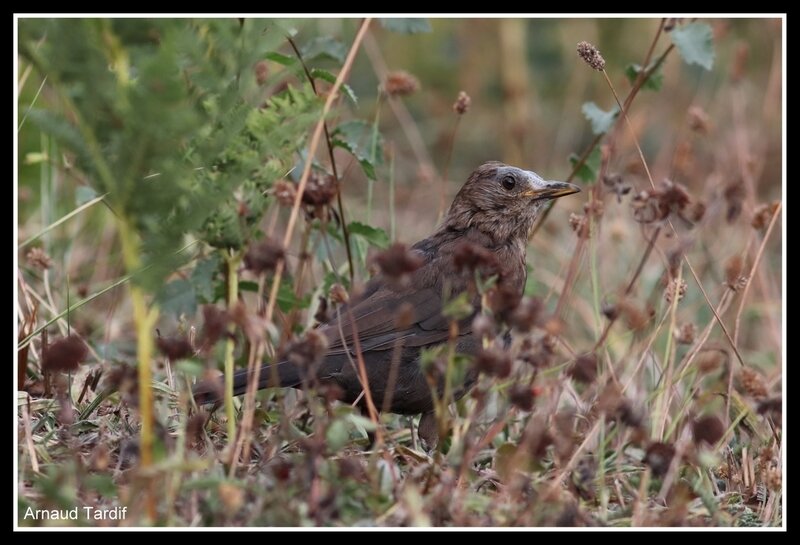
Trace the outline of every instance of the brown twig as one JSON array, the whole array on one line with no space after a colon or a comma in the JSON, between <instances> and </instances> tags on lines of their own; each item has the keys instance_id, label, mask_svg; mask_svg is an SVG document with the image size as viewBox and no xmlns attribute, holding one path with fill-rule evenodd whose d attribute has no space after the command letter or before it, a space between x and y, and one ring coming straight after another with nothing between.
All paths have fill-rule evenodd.
<instances>
[{"instance_id":1,"label":"brown twig","mask_svg":"<svg viewBox=\"0 0 800 545\"><path fill-rule=\"evenodd\" d=\"M326 100L319 120L313 133L308 149L307 159L301 177L291 212L283 242L283 247L288 247L291 241L292 234L296 223L303 195L309 178L314 156L317 150L325 125L325 119L330 111L337 94L348 74L355 59L356 54L370 24L372 18L365 18L355 37L342 68ZM270 292L266 315L266 321L271 323L278 291L285 265L285 260L281 260L277 263Z\"/></svg>"},{"instance_id":2,"label":"brown twig","mask_svg":"<svg viewBox=\"0 0 800 545\"><path fill-rule=\"evenodd\" d=\"M347 227L341 193L340 179L334 155L332 142L327 122L323 120L323 127L333 176L337 185L337 206L342 228L348 262L350 283L353 284L354 278L354 268L350 243L349 231ZM319 94L317 90L315 81L308 68L297 45L291 37L287 36L288 41L294 51L315 94Z\"/></svg>"}]
</instances>

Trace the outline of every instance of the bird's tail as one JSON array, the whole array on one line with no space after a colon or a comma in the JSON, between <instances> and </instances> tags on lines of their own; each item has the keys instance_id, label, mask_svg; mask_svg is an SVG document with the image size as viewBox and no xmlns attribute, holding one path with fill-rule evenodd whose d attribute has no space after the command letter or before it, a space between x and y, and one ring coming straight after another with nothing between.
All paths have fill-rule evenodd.
<instances>
[{"instance_id":1,"label":"bird's tail","mask_svg":"<svg viewBox=\"0 0 800 545\"><path fill-rule=\"evenodd\" d=\"M299 371L295 365L287 361L262 366L260 370L257 389L262 389L270 387L296 387L302 382ZM221 376L219 379L211 379L200 382L193 387L193 395L197 404L206 404L220 402L224 396L224 380ZM247 388L248 380L248 369L243 369L234 373L233 382L233 395L238 396L244 394Z\"/></svg>"}]
</instances>

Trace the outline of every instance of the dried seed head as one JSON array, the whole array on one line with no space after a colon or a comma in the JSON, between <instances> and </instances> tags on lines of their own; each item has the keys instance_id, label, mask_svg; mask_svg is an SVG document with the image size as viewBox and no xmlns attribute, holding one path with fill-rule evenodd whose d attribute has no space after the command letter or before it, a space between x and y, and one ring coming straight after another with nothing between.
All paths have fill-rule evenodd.
<instances>
[{"instance_id":1,"label":"dried seed head","mask_svg":"<svg viewBox=\"0 0 800 545\"><path fill-rule=\"evenodd\" d=\"M521 299L521 294L506 282L500 282L488 290L486 294L487 306L492 311L493 315L503 321L509 321L510 317L517 307Z\"/></svg>"},{"instance_id":2,"label":"dried seed head","mask_svg":"<svg viewBox=\"0 0 800 545\"><path fill-rule=\"evenodd\" d=\"M674 332L674 338L678 344L690 345L694 342L696 335L696 328L694 324L695 323L687 322L678 326Z\"/></svg>"},{"instance_id":3,"label":"dried seed head","mask_svg":"<svg viewBox=\"0 0 800 545\"><path fill-rule=\"evenodd\" d=\"M482 339L483 338L493 339L496 334L496 325L494 319L485 314L479 313L474 317L472 324L472 331L475 336Z\"/></svg>"},{"instance_id":4,"label":"dried seed head","mask_svg":"<svg viewBox=\"0 0 800 545\"><path fill-rule=\"evenodd\" d=\"M622 197L627 194L632 190L632 186L624 181L623 177L619 174L608 174L603 176L603 182L617 197L618 203L622 203Z\"/></svg>"},{"instance_id":5,"label":"dried seed head","mask_svg":"<svg viewBox=\"0 0 800 545\"><path fill-rule=\"evenodd\" d=\"M255 63L254 70L256 81L259 86L263 86L267 81L269 73L268 64L266 61L262 60Z\"/></svg>"},{"instance_id":6,"label":"dried seed head","mask_svg":"<svg viewBox=\"0 0 800 545\"><path fill-rule=\"evenodd\" d=\"M338 190L338 185L336 180L332 175L326 174L321 175L316 173L310 173L302 198L303 203L314 206L320 206L328 204L336 197Z\"/></svg>"},{"instance_id":7,"label":"dried seed head","mask_svg":"<svg viewBox=\"0 0 800 545\"><path fill-rule=\"evenodd\" d=\"M598 363L596 355L592 353L579 356L569 370L568 373L575 381L587 384L594 382L597 376L598 367Z\"/></svg>"},{"instance_id":8,"label":"dried seed head","mask_svg":"<svg viewBox=\"0 0 800 545\"><path fill-rule=\"evenodd\" d=\"M250 245L244 257L244 264L247 269L258 275L271 271L274 271L279 261L283 260L285 256L285 252L281 244L276 240L270 237L267 237L256 243Z\"/></svg>"},{"instance_id":9,"label":"dried seed head","mask_svg":"<svg viewBox=\"0 0 800 545\"><path fill-rule=\"evenodd\" d=\"M121 392L128 403L137 401L138 395L138 373L135 367L125 364L120 364L112 367L106 376L105 385L113 390Z\"/></svg>"},{"instance_id":10,"label":"dried seed head","mask_svg":"<svg viewBox=\"0 0 800 545\"><path fill-rule=\"evenodd\" d=\"M534 405L535 397L533 390L530 386L523 384L516 384L511 387L509 394L509 398L512 404L524 411L531 411Z\"/></svg>"},{"instance_id":11,"label":"dried seed head","mask_svg":"<svg viewBox=\"0 0 800 545\"><path fill-rule=\"evenodd\" d=\"M762 376L752 368L745 367L740 370L738 377L741 387L748 395L756 399L762 399L767 397L768 392Z\"/></svg>"},{"instance_id":12,"label":"dried seed head","mask_svg":"<svg viewBox=\"0 0 800 545\"><path fill-rule=\"evenodd\" d=\"M302 369L308 369L319 364L326 354L328 346L327 337L316 329L311 329L304 336L289 343L285 351L284 358Z\"/></svg>"},{"instance_id":13,"label":"dried seed head","mask_svg":"<svg viewBox=\"0 0 800 545\"><path fill-rule=\"evenodd\" d=\"M727 204L726 219L728 223L732 223L738 218L741 213L746 195L746 192L743 180L740 178L728 184L723 192L723 196Z\"/></svg>"},{"instance_id":14,"label":"dried seed head","mask_svg":"<svg viewBox=\"0 0 800 545\"><path fill-rule=\"evenodd\" d=\"M758 230L765 230L771 221L773 216L778 208L780 201L774 201L772 202L763 204L757 207L753 215L753 218L751 222L752 227Z\"/></svg>"},{"instance_id":15,"label":"dried seed head","mask_svg":"<svg viewBox=\"0 0 800 545\"><path fill-rule=\"evenodd\" d=\"M623 300L618 304L618 308L625 321L628 328L634 331L639 331L645 328L649 320L647 313L642 310L631 301L627 300Z\"/></svg>"},{"instance_id":16,"label":"dried seed head","mask_svg":"<svg viewBox=\"0 0 800 545\"><path fill-rule=\"evenodd\" d=\"M394 244L384 251L375 256L374 261L378 266L383 274L391 279L398 280L405 277L420 268L424 263L423 259L416 251L410 250L403 244L398 242Z\"/></svg>"},{"instance_id":17,"label":"dried seed head","mask_svg":"<svg viewBox=\"0 0 800 545\"><path fill-rule=\"evenodd\" d=\"M201 334L203 350L209 350L223 335L227 335L226 329L230 319L228 313L220 309L213 305L205 305L202 309L204 323Z\"/></svg>"},{"instance_id":18,"label":"dried seed head","mask_svg":"<svg viewBox=\"0 0 800 545\"><path fill-rule=\"evenodd\" d=\"M469 109L471 104L471 99L469 95L464 91L460 91L458 95L457 99L453 105L453 109L458 115L462 115L466 113Z\"/></svg>"},{"instance_id":19,"label":"dried seed head","mask_svg":"<svg viewBox=\"0 0 800 545\"><path fill-rule=\"evenodd\" d=\"M727 360L729 357L727 351L720 349L713 348L709 349L703 349L696 355L695 364L700 372L707 374L712 373L719 369Z\"/></svg>"},{"instance_id":20,"label":"dried seed head","mask_svg":"<svg viewBox=\"0 0 800 545\"><path fill-rule=\"evenodd\" d=\"M170 360L175 361L191 357L194 351L188 339L185 335L177 335L179 336L167 337L158 337L156 340L156 344L160 352Z\"/></svg>"},{"instance_id":21,"label":"dried seed head","mask_svg":"<svg viewBox=\"0 0 800 545\"><path fill-rule=\"evenodd\" d=\"M297 189L295 184L287 180L278 180L273 187L273 193L276 199L282 206L286 206L288 207L293 206L296 196Z\"/></svg>"},{"instance_id":22,"label":"dried seed head","mask_svg":"<svg viewBox=\"0 0 800 545\"><path fill-rule=\"evenodd\" d=\"M512 361L508 354L504 351L492 348L480 350L475 359L475 364L478 370L488 375L500 378L505 378L510 375L512 368Z\"/></svg>"},{"instance_id":23,"label":"dried seed head","mask_svg":"<svg viewBox=\"0 0 800 545\"><path fill-rule=\"evenodd\" d=\"M592 68L599 71L603 71L605 66L605 61L597 48L593 45L585 41L582 41L577 44L577 50L578 56Z\"/></svg>"},{"instance_id":24,"label":"dried seed head","mask_svg":"<svg viewBox=\"0 0 800 545\"><path fill-rule=\"evenodd\" d=\"M747 276L742 274L744 267L744 259L739 255L734 255L726 261L725 268L726 285L733 291L737 291L745 286L747 282Z\"/></svg>"},{"instance_id":25,"label":"dried seed head","mask_svg":"<svg viewBox=\"0 0 800 545\"><path fill-rule=\"evenodd\" d=\"M231 309L229 314L231 321L241 328L248 340L254 344L263 340L266 334L268 324L265 318L249 311L244 301L240 300Z\"/></svg>"},{"instance_id":26,"label":"dried seed head","mask_svg":"<svg viewBox=\"0 0 800 545\"><path fill-rule=\"evenodd\" d=\"M666 179L659 187L641 192L631 200L631 205L635 219L642 223L650 223L665 220L673 213L685 220L685 210L690 203L691 197L684 186Z\"/></svg>"},{"instance_id":27,"label":"dried seed head","mask_svg":"<svg viewBox=\"0 0 800 545\"><path fill-rule=\"evenodd\" d=\"M664 292L664 297L668 304L672 304L673 300L677 298L677 302L681 300L685 294L687 289L687 283L683 279L673 278L669 283Z\"/></svg>"},{"instance_id":28,"label":"dried seed head","mask_svg":"<svg viewBox=\"0 0 800 545\"><path fill-rule=\"evenodd\" d=\"M581 214L571 213L569 217L569 223L571 227L578 237L582 239L588 239L589 235L589 224L588 219L585 215Z\"/></svg>"},{"instance_id":29,"label":"dried seed head","mask_svg":"<svg viewBox=\"0 0 800 545\"><path fill-rule=\"evenodd\" d=\"M710 446L714 446L723 436L725 430L723 424L719 418L712 415L708 415L695 420L692 425L694 439L697 444L704 442Z\"/></svg>"},{"instance_id":30,"label":"dried seed head","mask_svg":"<svg viewBox=\"0 0 800 545\"><path fill-rule=\"evenodd\" d=\"M42 359L42 368L51 372L67 372L76 370L79 366L87 357L89 353L88 347L82 339L78 336L73 334L67 337L59 339L51 343L44 352Z\"/></svg>"},{"instance_id":31,"label":"dried seed head","mask_svg":"<svg viewBox=\"0 0 800 545\"><path fill-rule=\"evenodd\" d=\"M509 324L514 328L522 332L527 332L539 324L544 308L544 303L540 298L532 297L523 297L509 317Z\"/></svg>"},{"instance_id":32,"label":"dried seed head","mask_svg":"<svg viewBox=\"0 0 800 545\"><path fill-rule=\"evenodd\" d=\"M663 477L667 472L675 453L675 448L671 444L665 443L657 442L652 444L647 448L644 461L651 467L653 474L657 477Z\"/></svg>"},{"instance_id":33,"label":"dried seed head","mask_svg":"<svg viewBox=\"0 0 800 545\"><path fill-rule=\"evenodd\" d=\"M414 76L405 71L395 71L388 74L382 88L388 95L393 97L402 96L407 96L412 94L419 90L420 86L419 80Z\"/></svg>"},{"instance_id":34,"label":"dried seed head","mask_svg":"<svg viewBox=\"0 0 800 545\"><path fill-rule=\"evenodd\" d=\"M38 247L34 247L26 254L26 258L30 265L41 270L48 270L52 265L52 260L42 248Z\"/></svg>"},{"instance_id":35,"label":"dried seed head","mask_svg":"<svg viewBox=\"0 0 800 545\"><path fill-rule=\"evenodd\" d=\"M329 296L332 302L338 305L340 305L348 302L349 296L346 289L340 283L336 283L331 286L329 293Z\"/></svg>"},{"instance_id":36,"label":"dried seed head","mask_svg":"<svg viewBox=\"0 0 800 545\"><path fill-rule=\"evenodd\" d=\"M466 240L463 240L457 244L453 252L453 262L457 271L467 270L472 271L476 270L486 277L500 273L500 268L495 254L489 250Z\"/></svg>"},{"instance_id":37,"label":"dried seed head","mask_svg":"<svg viewBox=\"0 0 800 545\"><path fill-rule=\"evenodd\" d=\"M710 132L711 124L710 116L699 106L691 106L688 110L688 122L691 130L702 134L707 134Z\"/></svg>"}]
</instances>

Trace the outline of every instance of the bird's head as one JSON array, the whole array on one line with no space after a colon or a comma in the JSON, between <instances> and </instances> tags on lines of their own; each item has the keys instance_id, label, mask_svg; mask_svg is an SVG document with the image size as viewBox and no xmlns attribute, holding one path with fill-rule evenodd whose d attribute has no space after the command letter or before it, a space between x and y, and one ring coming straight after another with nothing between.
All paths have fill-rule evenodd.
<instances>
[{"instance_id":1,"label":"bird's head","mask_svg":"<svg viewBox=\"0 0 800 545\"><path fill-rule=\"evenodd\" d=\"M498 162L490 162L482 165L473 172L456 196L443 223L444 228L459 229L476 228L488 235L499 245L515 240L527 240L538 216L547 202L553 199L579 192L580 188L572 184L545 180L535 173Z\"/></svg>"}]
</instances>

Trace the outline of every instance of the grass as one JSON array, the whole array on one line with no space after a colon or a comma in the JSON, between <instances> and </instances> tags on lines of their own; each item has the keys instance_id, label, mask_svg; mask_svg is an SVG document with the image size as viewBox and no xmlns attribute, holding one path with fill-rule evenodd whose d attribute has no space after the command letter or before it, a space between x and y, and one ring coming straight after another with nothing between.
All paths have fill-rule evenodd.
<instances>
[{"instance_id":1,"label":"grass","mask_svg":"<svg viewBox=\"0 0 800 545\"><path fill-rule=\"evenodd\" d=\"M133 281L145 265L135 231L113 208L93 206L107 195L70 207L58 200L76 186L71 157L32 122L31 107L73 109L56 80L21 59L19 147L50 156L35 170L20 170L20 188L35 188L19 205L18 359L23 372L17 404L18 522L19 526L79 525L250 526L783 526L781 199L780 172L770 166L782 153L780 132L770 120L781 115L779 102L770 101L775 63L780 64L780 38L762 32L772 21L754 21L736 31L765 41L750 53L759 61L744 69L730 28L714 21L716 64L709 77L682 65L666 21L641 21L636 39L648 69L626 84L619 69L629 50L600 47L607 62L599 75L569 51L569 62L588 74L585 93L601 104L617 103L620 113L602 135L590 136L580 113L581 92L548 98L587 130L579 162L561 179L574 180L594 149L601 149L602 161L580 198L552 207L537 225L527 253L541 308L526 327L515 328L507 355L515 363L509 378L483 373L470 394L451 404L453 380L470 364L447 349L429 355L431 373L438 369L449 379L435 418L441 437L437 450L426 452L417 440L418 419L378 412L382 402L365 389L366 413L338 402L324 386L231 396L233 368L254 368L291 348L287 341L303 338L315 312L335 312L349 288L356 291L369 276L370 258L396 237L408 243L429 233L439 211L442 190L455 190L450 174L474 167L473 137L492 153L489 95L469 89L473 105L453 126L452 97L427 86L437 74L418 73L423 88L414 95L387 99L390 109L365 113L378 180L362 177L355 156L337 148L330 131L347 115L336 92L346 82L357 90L387 73L386 62L415 61L390 44L397 39L369 19L352 23L336 80L313 87L322 107L307 127L294 194L284 205L271 193L258 223L286 254L258 272L242 266L242 257L260 243L256 235L234 250L212 248L200 235L188 236L194 257L171 272L166 281L186 281L189 311L156 307L144 284ZM225 408L210 415L193 405L191 384L219 370L227 376ZM26 511L67 509L127 507L125 520L50 521L25 517ZM341 190L319 206L304 200L317 166L333 171ZM283 48L301 63L297 85L312 79L307 36L300 34ZM49 351L73 331L87 347L79 362ZM414 164L428 156L441 157L443 177L421 180ZM349 233L344 216L369 218L367 235ZM506 325L496 324L483 345L500 349ZM378 129L389 147L387 165L375 161ZM659 71L665 76L660 93L646 92L649 77ZM434 37L473 23L434 23ZM218 316L202 318L199 307L218 301ZM120 239L103 256L96 241ZM96 159L103 147L83 128ZM104 160L99 160L106 180L115 177ZM353 364L365 375L358 345ZM579 27L566 22L562 28L572 37ZM697 104L711 121L698 122ZM423 120L439 112L437 127ZM356 63L363 42L368 58ZM570 149L557 149L565 165ZM470 69L483 67L477 52ZM619 174L621 184L604 183Z\"/></svg>"}]
</instances>

